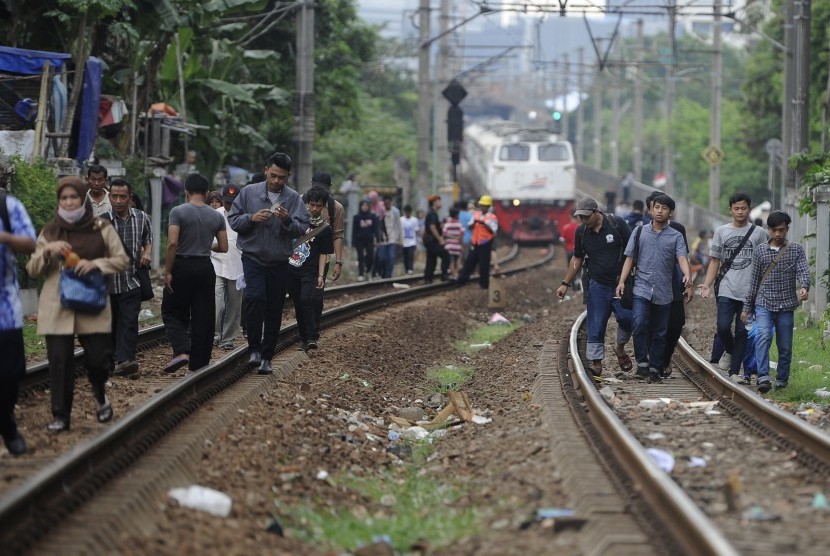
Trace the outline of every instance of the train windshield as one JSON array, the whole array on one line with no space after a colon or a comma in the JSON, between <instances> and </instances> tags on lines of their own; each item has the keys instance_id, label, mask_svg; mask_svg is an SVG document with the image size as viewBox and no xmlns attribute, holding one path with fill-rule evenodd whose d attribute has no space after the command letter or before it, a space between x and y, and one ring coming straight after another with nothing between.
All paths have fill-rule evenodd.
<instances>
[{"instance_id":1,"label":"train windshield","mask_svg":"<svg viewBox=\"0 0 830 556\"><path fill-rule=\"evenodd\" d=\"M538 146L538 156L540 161L568 161L570 157L568 149L565 144L556 144L552 143Z\"/></svg>"},{"instance_id":2,"label":"train windshield","mask_svg":"<svg viewBox=\"0 0 830 556\"><path fill-rule=\"evenodd\" d=\"M520 144L506 144L501 147L499 154L499 160L504 161L529 161L530 157L530 148L528 145Z\"/></svg>"}]
</instances>

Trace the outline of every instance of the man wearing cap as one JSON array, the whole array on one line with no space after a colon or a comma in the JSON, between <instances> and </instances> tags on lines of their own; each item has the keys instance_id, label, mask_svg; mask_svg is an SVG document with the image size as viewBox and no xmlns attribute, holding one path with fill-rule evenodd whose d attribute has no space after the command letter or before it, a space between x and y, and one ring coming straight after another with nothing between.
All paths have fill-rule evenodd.
<instances>
[{"instance_id":1,"label":"man wearing cap","mask_svg":"<svg viewBox=\"0 0 830 556\"><path fill-rule=\"evenodd\" d=\"M459 286L466 283L477 266L479 270L479 284L482 289L488 289L489 283L491 260L494 239L498 229L498 221L496 215L490 211L493 202L489 195L482 195L478 201L478 210L474 211L468 226L471 231L471 250L457 278L457 282ZM499 266L497 260L493 266L498 273Z\"/></svg>"},{"instance_id":2,"label":"man wearing cap","mask_svg":"<svg viewBox=\"0 0 830 556\"><path fill-rule=\"evenodd\" d=\"M214 344L224 349L229 350L234 348L234 339L240 335L240 323L243 291L237 288L237 280L243 273L241 252L237 246L237 232L233 230L227 220L227 216L240 190L236 185L226 185L222 191L222 198L223 206L216 209L225 218L228 241L228 249L226 253L212 252L211 259L216 274L215 297L215 321Z\"/></svg>"},{"instance_id":3,"label":"man wearing cap","mask_svg":"<svg viewBox=\"0 0 830 556\"><path fill-rule=\"evenodd\" d=\"M442 236L442 223L437 211L441 208L441 198L437 195L430 195L427 199L429 206L429 210L425 218L423 237L423 243L426 250L426 258L424 274L424 280L427 284L432 283L438 258L441 257L441 281L447 281L449 274L449 255L444 246L444 240Z\"/></svg>"},{"instance_id":4,"label":"man wearing cap","mask_svg":"<svg viewBox=\"0 0 830 556\"><path fill-rule=\"evenodd\" d=\"M328 173L318 172L313 175L312 180L312 187L317 186L324 187L329 193L328 201L323 210L323 219L330 224L333 233L335 262L332 274L332 281L337 281L342 274L343 262L343 249L345 229L345 210L342 204L335 199L331 193L332 182L331 177ZM330 260L326 265L324 271L324 276L328 276L328 272L330 265Z\"/></svg>"},{"instance_id":5,"label":"man wearing cap","mask_svg":"<svg viewBox=\"0 0 830 556\"><path fill-rule=\"evenodd\" d=\"M632 311L622 307L619 299L615 297L615 291L624 260L623 251L630 237L630 230L624 220L612 214L605 214L599 210L598 204L593 198L585 197L578 201L574 214L582 221L575 234L574 253L564 279L556 293L561 301L570 287L574 278L583 266L588 277L588 285L586 290L588 335L586 351L587 358L591 361L590 370L594 376L601 376L605 354L605 337L608 319L613 312L618 323L615 350L620 367L625 371L630 371L634 365L624 348L631 336Z\"/></svg>"}]
</instances>

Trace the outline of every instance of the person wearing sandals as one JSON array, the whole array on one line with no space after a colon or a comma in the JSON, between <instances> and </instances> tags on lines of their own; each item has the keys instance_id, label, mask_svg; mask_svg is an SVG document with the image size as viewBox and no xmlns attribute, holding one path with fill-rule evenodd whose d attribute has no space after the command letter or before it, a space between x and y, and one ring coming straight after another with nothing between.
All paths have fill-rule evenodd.
<instances>
[{"instance_id":1,"label":"person wearing sandals","mask_svg":"<svg viewBox=\"0 0 830 556\"><path fill-rule=\"evenodd\" d=\"M104 219L94 216L91 203L86 200L87 188L78 176L68 176L60 179L57 188L58 208L54 219L43 228L36 242L36 249L26 267L32 278L45 277L38 308L37 332L45 337L50 376L52 422L47 427L52 432L68 431L70 427L74 387L74 339L76 335L85 351L84 362L96 402L96 417L101 424L113 419L113 410L105 391L106 382L113 369L113 347L111 339L111 315L110 300L106 299L106 307L97 314L82 313L63 307L60 301L60 275L64 264L62 253L71 250L80 259L74 266L75 273L80 276L97 271L105 275L111 275L125 270L130 264L130 260L114 227Z\"/></svg>"},{"instance_id":2,"label":"person wearing sandals","mask_svg":"<svg viewBox=\"0 0 830 556\"><path fill-rule=\"evenodd\" d=\"M589 370L596 378L602 374L605 355L605 337L608 320L613 312L617 321L616 345L614 349L620 367L624 372L633 369L633 363L625 351L625 345L631 337L632 311L623 307L614 292L623 263L623 250L628 242L630 231L624 220L612 214L600 212L597 201L587 196L578 201L574 214L582 222L575 232L574 251L564 279L557 290L558 299L563 300L576 275L584 266L588 278L585 292L587 307L587 322L588 334L586 356L591 361Z\"/></svg>"}]
</instances>

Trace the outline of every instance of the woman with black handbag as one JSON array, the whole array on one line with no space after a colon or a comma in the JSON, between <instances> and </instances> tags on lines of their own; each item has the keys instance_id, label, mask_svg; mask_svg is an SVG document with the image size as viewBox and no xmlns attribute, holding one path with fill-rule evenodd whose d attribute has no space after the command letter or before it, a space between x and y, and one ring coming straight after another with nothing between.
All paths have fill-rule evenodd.
<instances>
[{"instance_id":1,"label":"woman with black handbag","mask_svg":"<svg viewBox=\"0 0 830 556\"><path fill-rule=\"evenodd\" d=\"M124 270L130 263L119 236L110 223L94 216L91 205L86 199L87 188L78 176L68 176L60 179L57 189L58 206L55 218L43 228L36 242L36 249L27 265L27 270L33 278L45 277L38 308L38 334L45 336L50 373L51 405L53 420L47 427L52 432L69 431L74 388L74 338L76 334L85 352L85 365L97 404L96 413L97 420L102 423L110 421L113 417L112 407L105 393L105 385L113 366L113 352L110 335L111 319L109 300L104 287L102 300L97 298L102 292L93 288L79 293L86 296L87 308L70 308L70 296L87 283L101 282L100 275L108 275ZM73 292L68 289L70 276L75 282ZM65 271L66 266L72 267L72 272Z\"/></svg>"}]
</instances>

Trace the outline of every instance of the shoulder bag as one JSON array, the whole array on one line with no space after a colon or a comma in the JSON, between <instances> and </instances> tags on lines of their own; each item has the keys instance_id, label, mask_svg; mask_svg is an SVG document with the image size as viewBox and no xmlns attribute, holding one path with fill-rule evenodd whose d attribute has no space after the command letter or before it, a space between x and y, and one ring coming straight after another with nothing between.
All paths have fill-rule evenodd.
<instances>
[{"instance_id":1,"label":"shoulder bag","mask_svg":"<svg viewBox=\"0 0 830 556\"><path fill-rule=\"evenodd\" d=\"M152 282L150 275L150 267L142 265L134 259L131 249L130 250L119 233L118 235L122 242L124 249L130 259L131 263L135 269L134 274L140 285L140 297L141 301L147 301L154 298L154 292ZM100 216L108 221L115 227L114 218L111 213L105 213ZM146 220L142 216L142 228Z\"/></svg>"},{"instance_id":2,"label":"shoulder bag","mask_svg":"<svg viewBox=\"0 0 830 556\"><path fill-rule=\"evenodd\" d=\"M66 268L61 271L59 284L61 305L65 308L81 313L90 314L97 314L103 311L106 306L107 299L107 288L106 281L102 273L98 271L94 271L82 276L77 276L72 268Z\"/></svg>"},{"instance_id":3,"label":"shoulder bag","mask_svg":"<svg viewBox=\"0 0 830 556\"><path fill-rule=\"evenodd\" d=\"M632 267L625 282L623 295L620 301L621 306L626 309L633 309L633 294L634 280L636 273L636 265L639 252L639 240L643 225L638 225L634 233L635 237L635 242L634 249L632 253ZM623 243L623 237L615 217L611 216L608 220L621 242L621 247L618 258L618 264L623 260L625 247Z\"/></svg>"},{"instance_id":4,"label":"shoulder bag","mask_svg":"<svg viewBox=\"0 0 830 556\"><path fill-rule=\"evenodd\" d=\"M733 255L722 263L714 282L714 287L715 297L718 297L720 283L733 264L735 258L740 252L746 243L756 227L753 223L749 230L742 239Z\"/></svg>"},{"instance_id":5,"label":"shoulder bag","mask_svg":"<svg viewBox=\"0 0 830 556\"><path fill-rule=\"evenodd\" d=\"M756 298L760 290L762 285L769 274L773 269L779 262L783 256L785 252L789 247L792 243L788 243L780 248L778 252L774 257L767 267L764 272L759 279L758 286L755 292L755 296ZM754 297L751 305L755 306L754 305L755 299Z\"/></svg>"}]
</instances>

